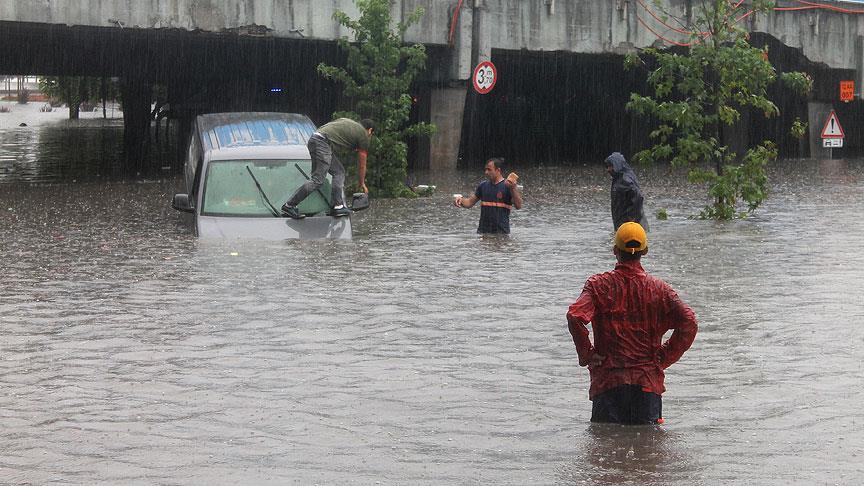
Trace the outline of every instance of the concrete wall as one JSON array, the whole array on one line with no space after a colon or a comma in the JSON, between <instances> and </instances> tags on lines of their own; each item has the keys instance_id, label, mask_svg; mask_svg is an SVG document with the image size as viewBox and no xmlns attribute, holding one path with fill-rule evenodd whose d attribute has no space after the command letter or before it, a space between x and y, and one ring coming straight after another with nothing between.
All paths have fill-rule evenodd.
<instances>
[{"instance_id":1,"label":"concrete wall","mask_svg":"<svg viewBox=\"0 0 864 486\"><path fill-rule=\"evenodd\" d=\"M471 64L490 55L492 49L560 50L585 53L618 52L651 45L659 39L643 23L670 39L687 40L681 34L671 31L650 15L645 6L655 11L652 0L465 0L457 32L457 55L452 68L454 79L466 79ZM355 16L357 12L353 0L1 0L0 21L52 23L109 27L119 21L127 27L188 29L218 32L227 29L241 29L245 32L287 37L303 37L319 39L334 39L349 34L332 20L332 13L338 9ZM861 36L864 31L864 16L817 10L782 12L757 19L752 16L745 20L749 29L768 33L792 47L800 48L810 60L827 63L830 67L862 70ZM404 19L417 7L425 8L426 16L405 36L408 42L447 45L451 18L458 0L396 0L393 9L394 19ZM664 0L668 10L682 16L693 0Z\"/></svg>"},{"instance_id":2,"label":"concrete wall","mask_svg":"<svg viewBox=\"0 0 864 486\"><path fill-rule=\"evenodd\" d=\"M485 6L482 10L491 18L491 46L501 49L559 50L589 53L616 52L626 51L635 47L647 47L658 41L657 33L673 41L687 42L686 36L666 28L646 10L646 6L656 15L662 17L651 1L619 0L570 1L554 0L533 1L515 0L481 0ZM810 60L824 63L833 68L860 69L862 61L855 44L864 32L864 15L854 15L818 10L776 12L767 16L751 16L742 22L748 30L768 33L790 47L800 48ZM665 4L669 12L681 17L686 16L688 0L667 0Z\"/></svg>"},{"instance_id":3,"label":"concrete wall","mask_svg":"<svg viewBox=\"0 0 864 486\"><path fill-rule=\"evenodd\" d=\"M491 44L496 48L517 50L524 49L551 51L559 50L591 53L612 52L618 47L649 46L656 38L646 30L638 28L632 5L622 1L620 10L614 0L588 1L557 1L550 3L543 1L497 0L486 0L486 10L492 19Z\"/></svg>"},{"instance_id":4,"label":"concrete wall","mask_svg":"<svg viewBox=\"0 0 864 486\"><path fill-rule=\"evenodd\" d=\"M333 11L341 10L356 18L357 10L352 0L1 0L0 5L0 21L34 22L108 27L118 25L114 20L118 20L126 27L155 28L173 28L216 32L228 29L237 29L250 26L264 26L273 36L300 37L297 29L302 29L302 36L319 39L333 39L348 35L332 18ZM409 41L431 44L446 44L449 22L448 9L441 0L398 0L393 7L394 20L405 20L416 7L424 8L426 13L420 23L410 30Z\"/></svg>"},{"instance_id":5,"label":"concrete wall","mask_svg":"<svg viewBox=\"0 0 864 486\"><path fill-rule=\"evenodd\" d=\"M437 133L430 139L430 167L434 169L448 169L457 168L461 137L463 117L465 108L466 90L462 88L434 89L431 94L431 101L432 111L431 122L437 126Z\"/></svg>"},{"instance_id":6,"label":"concrete wall","mask_svg":"<svg viewBox=\"0 0 864 486\"><path fill-rule=\"evenodd\" d=\"M864 15L853 15L829 12L822 10L809 10L798 14L778 13L769 17L762 17L749 24L749 30L769 33L788 46L799 48L808 59L824 63L832 68L857 69L861 67L861 57L855 45L864 33ZM846 2L845 7L851 6Z\"/></svg>"}]
</instances>

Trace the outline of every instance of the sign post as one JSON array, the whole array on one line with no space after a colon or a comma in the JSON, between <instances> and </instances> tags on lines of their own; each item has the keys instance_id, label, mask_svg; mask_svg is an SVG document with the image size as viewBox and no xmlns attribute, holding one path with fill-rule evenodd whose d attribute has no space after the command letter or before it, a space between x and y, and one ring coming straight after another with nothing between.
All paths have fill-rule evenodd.
<instances>
[{"instance_id":1,"label":"sign post","mask_svg":"<svg viewBox=\"0 0 864 486\"><path fill-rule=\"evenodd\" d=\"M497 70L492 62L488 61L484 61L477 65L474 71L473 78L473 84L475 91L481 94L487 94L492 90L497 82Z\"/></svg>"}]
</instances>

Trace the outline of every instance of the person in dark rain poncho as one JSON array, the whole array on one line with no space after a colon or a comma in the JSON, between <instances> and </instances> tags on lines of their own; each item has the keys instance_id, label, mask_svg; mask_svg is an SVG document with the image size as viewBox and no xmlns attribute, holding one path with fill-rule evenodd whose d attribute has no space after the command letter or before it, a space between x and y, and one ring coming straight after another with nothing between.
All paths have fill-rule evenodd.
<instances>
[{"instance_id":1,"label":"person in dark rain poncho","mask_svg":"<svg viewBox=\"0 0 864 486\"><path fill-rule=\"evenodd\" d=\"M643 208L643 196L636 175L621 153L615 151L605 159L607 171L612 178L611 193L611 207L614 229L617 230L624 222L637 222L647 230L647 223Z\"/></svg>"}]
</instances>

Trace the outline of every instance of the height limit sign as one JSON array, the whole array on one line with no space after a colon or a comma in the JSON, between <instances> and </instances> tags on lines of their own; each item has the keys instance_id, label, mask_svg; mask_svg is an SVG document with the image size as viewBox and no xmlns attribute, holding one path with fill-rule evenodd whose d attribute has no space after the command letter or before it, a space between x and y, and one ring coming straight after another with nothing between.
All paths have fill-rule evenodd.
<instances>
[{"instance_id":1,"label":"height limit sign","mask_svg":"<svg viewBox=\"0 0 864 486\"><path fill-rule=\"evenodd\" d=\"M492 62L488 61L484 61L477 65L474 71L473 78L473 85L475 90L480 94L487 94L493 89L497 81L497 70Z\"/></svg>"}]
</instances>

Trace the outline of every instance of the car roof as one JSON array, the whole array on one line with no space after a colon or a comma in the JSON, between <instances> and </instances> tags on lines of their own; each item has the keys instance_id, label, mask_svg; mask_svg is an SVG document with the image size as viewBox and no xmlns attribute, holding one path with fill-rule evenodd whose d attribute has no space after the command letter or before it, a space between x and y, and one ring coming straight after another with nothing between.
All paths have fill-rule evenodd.
<instances>
[{"instance_id":1,"label":"car roof","mask_svg":"<svg viewBox=\"0 0 864 486\"><path fill-rule=\"evenodd\" d=\"M196 122L204 151L211 152L212 159L223 159L223 156L216 156L215 152L242 147L251 149L256 148L301 146L304 150L309 138L314 132L316 128L313 122L305 115L288 113L262 112L235 112L198 115Z\"/></svg>"}]
</instances>

